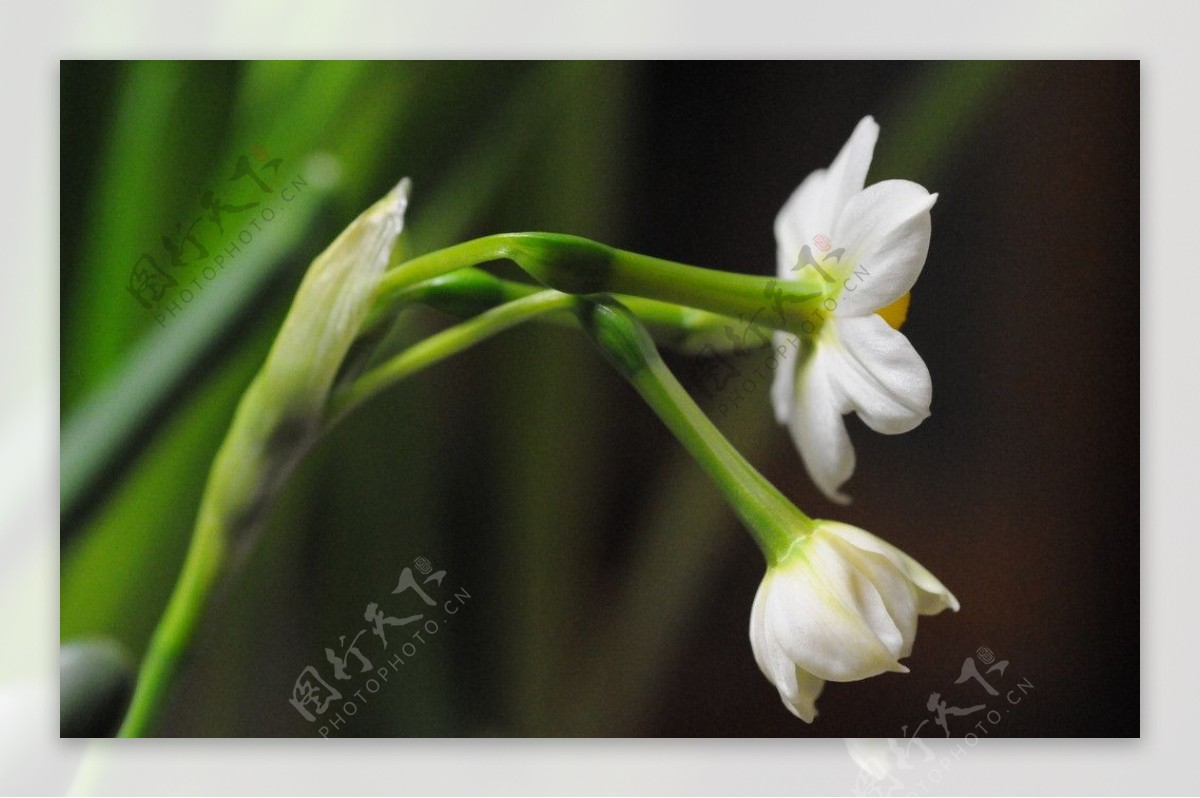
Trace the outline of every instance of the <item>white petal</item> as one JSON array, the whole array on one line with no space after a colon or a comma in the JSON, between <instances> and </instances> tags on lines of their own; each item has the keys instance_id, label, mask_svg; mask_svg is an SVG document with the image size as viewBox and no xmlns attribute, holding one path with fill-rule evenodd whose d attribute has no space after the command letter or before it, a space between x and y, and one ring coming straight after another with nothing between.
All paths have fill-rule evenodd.
<instances>
[{"instance_id":1,"label":"white petal","mask_svg":"<svg viewBox=\"0 0 1200 798\"><path fill-rule=\"evenodd\" d=\"M808 360L801 365L797 380L794 409L788 421L789 430L807 471L815 484L832 501L842 504L849 503L849 497L838 490L853 473L855 466L855 454L841 415L849 410L832 380L829 347L818 344Z\"/></svg>"},{"instance_id":2,"label":"white petal","mask_svg":"<svg viewBox=\"0 0 1200 798\"><path fill-rule=\"evenodd\" d=\"M791 713L808 723L812 723L818 713L815 703L824 688L825 680L819 678L798 667L793 667L795 690L788 692L780 689L781 700Z\"/></svg>"},{"instance_id":3,"label":"white petal","mask_svg":"<svg viewBox=\"0 0 1200 798\"><path fill-rule=\"evenodd\" d=\"M919 277L928 253L931 225L930 211L937 198L918 184L903 180L888 180L873 185L858 193L847 202L835 224L833 237L834 245L845 249L840 262L853 267L853 273L847 273L838 302L838 314L843 315L866 315L886 306L908 292Z\"/></svg>"},{"instance_id":4,"label":"white petal","mask_svg":"<svg viewBox=\"0 0 1200 798\"><path fill-rule=\"evenodd\" d=\"M903 334L893 329L878 315L872 314L864 317L834 318L822 331L818 346L822 353L837 395L843 400L842 407L852 408L875 431L886 434L897 434L909 431L930 415L929 408L932 396L931 376L923 360Z\"/></svg>"},{"instance_id":5,"label":"white petal","mask_svg":"<svg viewBox=\"0 0 1200 798\"><path fill-rule=\"evenodd\" d=\"M799 358L799 345L793 346L791 342L795 340L790 334L776 331L773 336L774 355L777 363L773 378L771 393L776 422L785 425L792 414L796 383L796 370ZM784 355L779 354L780 349L784 349Z\"/></svg>"},{"instance_id":6,"label":"white petal","mask_svg":"<svg viewBox=\"0 0 1200 798\"><path fill-rule=\"evenodd\" d=\"M817 713L815 702L824 687L824 681L796 666L775 639L768 636L765 619L766 593L771 580L765 577L756 594L751 614L750 635L752 649L757 664L764 675L776 688L784 705L797 717L809 723L813 722Z\"/></svg>"},{"instance_id":7,"label":"white petal","mask_svg":"<svg viewBox=\"0 0 1200 798\"><path fill-rule=\"evenodd\" d=\"M883 555L856 547L836 536L829 537L855 568L866 576L882 598L888 614L888 624L880 623L872 619L868 619L880 640L887 646L891 654L898 659L910 656L915 639L918 617L918 591L914 585L898 567ZM892 637L892 630L899 633Z\"/></svg>"},{"instance_id":8,"label":"white petal","mask_svg":"<svg viewBox=\"0 0 1200 798\"><path fill-rule=\"evenodd\" d=\"M764 676L775 682L774 669L771 662L771 643L766 636L765 621L765 593L767 589L768 581L765 577L757 592L752 605L749 635L752 649L756 662Z\"/></svg>"},{"instance_id":9,"label":"white petal","mask_svg":"<svg viewBox=\"0 0 1200 798\"><path fill-rule=\"evenodd\" d=\"M861 120L829 168L811 173L792 194L777 216L774 227L777 244L777 274L784 279L795 275L792 269L804 244L813 245L813 239L819 235L833 237L835 224L850 198L862 190L880 128L869 115Z\"/></svg>"},{"instance_id":10,"label":"white petal","mask_svg":"<svg viewBox=\"0 0 1200 798\"><path fill-rule=\"evenodd\" d=\"M854 681L889 671L906 672L877 633L877 629L884 630L889 638L899 641L901 633L890 622L882 597L866 577L849 563L833 545L814 534L796 559L775 568L765 600L764 620L766 636L777 641L789 659L802 669L819 678L836 681Z\"/></svg>"},{"instance_id":11,"label":"white petal","mask_svg":"<svg viewBox=\"0 0 1200 798\"><path fill-rule=\"evenodd\" d=\"M873 552L887 558L914 584L918 591L918 612L922 615L934 615L947 608L957 612L960 607L959 602L944 585L917 561L896 547L858 527L838 522L823 521L822 528L840 537L847 542L862 550Z\"/></svg>"},{"instance_id":12,"label":"white petal","mask_svg":"<svg viewBox=\"0 0 1200 798\"><path fill-rule=\"evenodd\" d=\"M799 690L795 665L787 656L776 639L769 635L766 623L767 594L771 580L768 575L761 584L756 594L751 613L750 637L752 650L757 664L764 676L774 684L782 696L794 694Z\"/></svg>"},{"instance_id":13,"label":"white petal","mask_svg":"<svg viewBox=\"0 0 1200 798\"><path fill-rule=\"evenodd\" d=\"M791 713L811 724L817 713L815 702L823 689L824 681L797 667L789 658L777 641L768 635L765 618L766 596L771 581L769 573L760 585L752 607L750 629L751 644L755 659L762 673L776 688L782 701Z\"/></svg>"},{"instance_id":14,"label":"white petal","mask_svg":"<svg viewBox=\"0 0 1200 798\"><path fill-rule=\"evenodd\" d=\"M774 226L777 249L777 276L781 279L790 279L794 274L794 267L801 249L816 233L806 232L818 228L823 224L832 225L821 211L828 171L820 169L809 174L788 199L777 215Z\"/></svg>"}]
</instances>

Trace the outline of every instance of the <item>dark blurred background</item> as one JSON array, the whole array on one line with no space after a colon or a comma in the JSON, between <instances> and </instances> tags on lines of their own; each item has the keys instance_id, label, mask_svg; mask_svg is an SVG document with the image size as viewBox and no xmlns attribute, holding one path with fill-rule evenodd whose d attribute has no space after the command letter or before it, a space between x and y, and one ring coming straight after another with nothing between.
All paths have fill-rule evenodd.
<instances>
[{"instance_id":1,"label":"dark blurred background","mask_svg":"<svg viewBox=\"0 0 1200 798\"><path fill-rule=\"evenodd\" d=\"M491 232L538 229L568 232L685 263L757 273L774 270L773 216L809 171L828 165L861 116L873 113L883 129L868 182L903 176L938 192L930 253L904 329L934 375L933 416L910 434L885 438L849 421L859 460L848 509L829 505L810 483L784 430L773 424L765 381L731 407L731 393L705 399L719 427L803 509L865 527L916 557L958 595L963 611L922 619L909 673L826 687L814 726L794 720L753 661L747 635L750 606L764 568L760 553L701 473L650 412L575 331L542 325L514 330L385 393L324 440L288 486L261 541L211 616L174 698L164 735L311 736L316 732L286 701L306 665L328 671L323 649L361 630L368 601L398 615L397 574L422 556L447 573L440 596L464 590L471 596L336 735L941 736L925 703L933 691L960 708L984 703L1002 719L951 719L952 732L996 736L1137 736L1139 729L1139 68L1137 63L103 63L62 63L62 381L63 455L62 640L109 636L140 657L178 572L209 463L310 259L353 217L406 173L415 180L406 245L415 253ZM310 181L291 215L238 257L242 277L223 274L163 326L125 290L134 261L198 211L205 189L226 190L240 154L282 157L279 175L328 171L309 158L320 151L336 158L339 181ZM402 321L396 340L417 340L449 322L421 310ZM999 697L958 676L966 658L1009 663L985 676ZM667 359L698 396L702 363L680 354ZM367 656L387 660L368 631L359 642Z\"/></svg>"}]
</instances>

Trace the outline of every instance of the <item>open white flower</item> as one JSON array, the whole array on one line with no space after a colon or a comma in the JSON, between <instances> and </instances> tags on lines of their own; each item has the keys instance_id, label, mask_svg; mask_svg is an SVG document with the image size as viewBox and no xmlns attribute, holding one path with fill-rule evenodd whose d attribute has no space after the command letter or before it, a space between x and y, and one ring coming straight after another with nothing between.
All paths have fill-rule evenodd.
<instances>
[{"instance_id":1,"label":"open white flower","mask_svg":"<svg viewBox=\"0 0 1200 798\"><path fill-rule=\"evenodd\" d=\"M960 603L929 571L903 552L860 528L837 522L819 521L811 534L798 538L781 560L769 567L757 592L751 612L750 639L756 661L764 675L776 686L784 703L795 716L811 723L817 714L815 703L826 681L856 681L889 671L908 672L899 660L911 654L919 615L934 615L947 608L957 611Z\"/></svg>"},{"instance_id":2,"label":"open white flower","mask_svg":"<svg viewBox=\"0 0 1200 798\"><path fill-rule=\"evenodd\" d=\"M879 129L872 117L863 118L829 168L811 173L784 205L775 222L779 279L794 279L801 270L814 269L826 288L803 331L801 346L791 346L785 333L776 333L776 350L786 351L775 373L772 396L777 422L787 425L813 482L832 500L844 504L850 499L839 490L854 471L855 455L842 416L853 411L872 429L889 435L909 431L928 416L932 390L929 371L906 337L890 325L902 322L908 293L924 266L930 240L930 211L937 197L918 184L903 180L888 180L863 188Z\"/></svg>"}]
</instances>

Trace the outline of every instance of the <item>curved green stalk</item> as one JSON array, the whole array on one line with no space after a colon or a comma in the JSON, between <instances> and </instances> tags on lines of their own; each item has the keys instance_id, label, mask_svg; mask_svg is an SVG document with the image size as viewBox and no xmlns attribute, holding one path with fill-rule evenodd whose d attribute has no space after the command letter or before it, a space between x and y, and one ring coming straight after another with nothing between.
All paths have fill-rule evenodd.
<instances>
[{"instance_id":1,"label":"curved green stalk","mask_svg":"<svg viewBox=\"0 0 1200 798\"><path fill-rule=\"evenodd\" d=\"M423 340L359 377L347 387L332 397L324 427L329 429L355 408L384 389L417 372L521 323L557 310L567 309L576 301L573 297L554 290L543 290L502 304L475 317Z\"/></svg>"},{"instance_id":2,"label":"curved green stalk","mask_svg":"<svg viewBox=\"0 0 1200 798\"><path fill-rule=\"evenodd\" d=\"M744 321L725 315L667 302L626 295L613 295L615 299L634 313L647 328L658 345L687 353L697 353L705 351L724 352L757 348L771 344L770 329L758 324L747 325ZM458 318L469 318L502 304L533 295L545 289L541 286L503 279L473 267L466 267L437 278L414 285L392 294L389 305L375 305L364 329L377 328L409 304L423 304ZM547 323L575 327L574 318L552 314L542 319Z\"/></svg>"},{"instance_id":3,"label":"curved green stalk","mask_svg":"<svg viewBox=\"0 0 1200 798\"><path fill-rule=\"evenodd\" d=\"M777 562L799 536L810 531L815 524L751 465L703 412L663 362L646 330L632 313L616 302L580 300L579 315L585 330L610 362L634 387L715 483L739 518L751 533L770 564Z\"/></svg>"},{"instance_id":4,"label":"curved green stalk","mask_svg":"<svg viewBox=\"0 0 1200 798\"><path fill-rule=\"evenodd\" d=\"M824 287L818 275L798 271L797 279L782 281L767 277L726 272L687 265L613 248L584 238L561 234L532 232L498 234L476 239L414 258L385 275L376 292L370 318L379 318L417 284L467 267L498 260L510 260L547 286L569 294L626 294L649 300L704 310L776 330L795 331L811 320L812 307L824 296Z\"/></svg>"}]
</instances>

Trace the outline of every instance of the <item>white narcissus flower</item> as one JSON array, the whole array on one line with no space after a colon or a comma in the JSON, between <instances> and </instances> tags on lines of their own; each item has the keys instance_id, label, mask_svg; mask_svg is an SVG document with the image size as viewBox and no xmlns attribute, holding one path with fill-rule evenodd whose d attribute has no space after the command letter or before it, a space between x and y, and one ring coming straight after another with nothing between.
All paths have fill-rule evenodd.
<instances>
[{"instance_id":1,"label":"white narcissus flower","mask_svg":"<svg viewBox=\"0 0 1200 798\"><path fill-rule=\"evenodd\" d=\"M811 173L787 201L775 221L779 279L794 279L801 270L815 269L825 288L809 322L804 322L800 346L791 345L785 333L776 333L776 349L785 352L774 375L772 398L777 422L787 425L813 482L834 502L850 501L839 489L854 471L855 455L842 416L853 411L873 430L891 435L911 430L928 416L932 390L929 371L906 337L891 326L902 322L908 294L924 266L930 238L930 211L937 197L918 184L903 180L888 180L863 188L878 133L878 125L867 116L859 124L829 168Z\"/></svg>"},{"instance_id":2,"label":"white narcissus flower","mask_svg":"<svg viewBox=\"0 0 1200 798\"><path fill-rule=\"evenodd\" d=\"M908 672L899 660L911 654L919 615L934 615L945 609L959 610L958 600L932 574L905 553L860 528L838 522L818 521L812 533L798 538L782 558L769 567L753 602L750 624L750 639L755 659L764 675L776 686L787 709L803 720L811 723L817 714L815 703L826 681L856 681L889 671Z\"/></svg>"}]
</instances>

